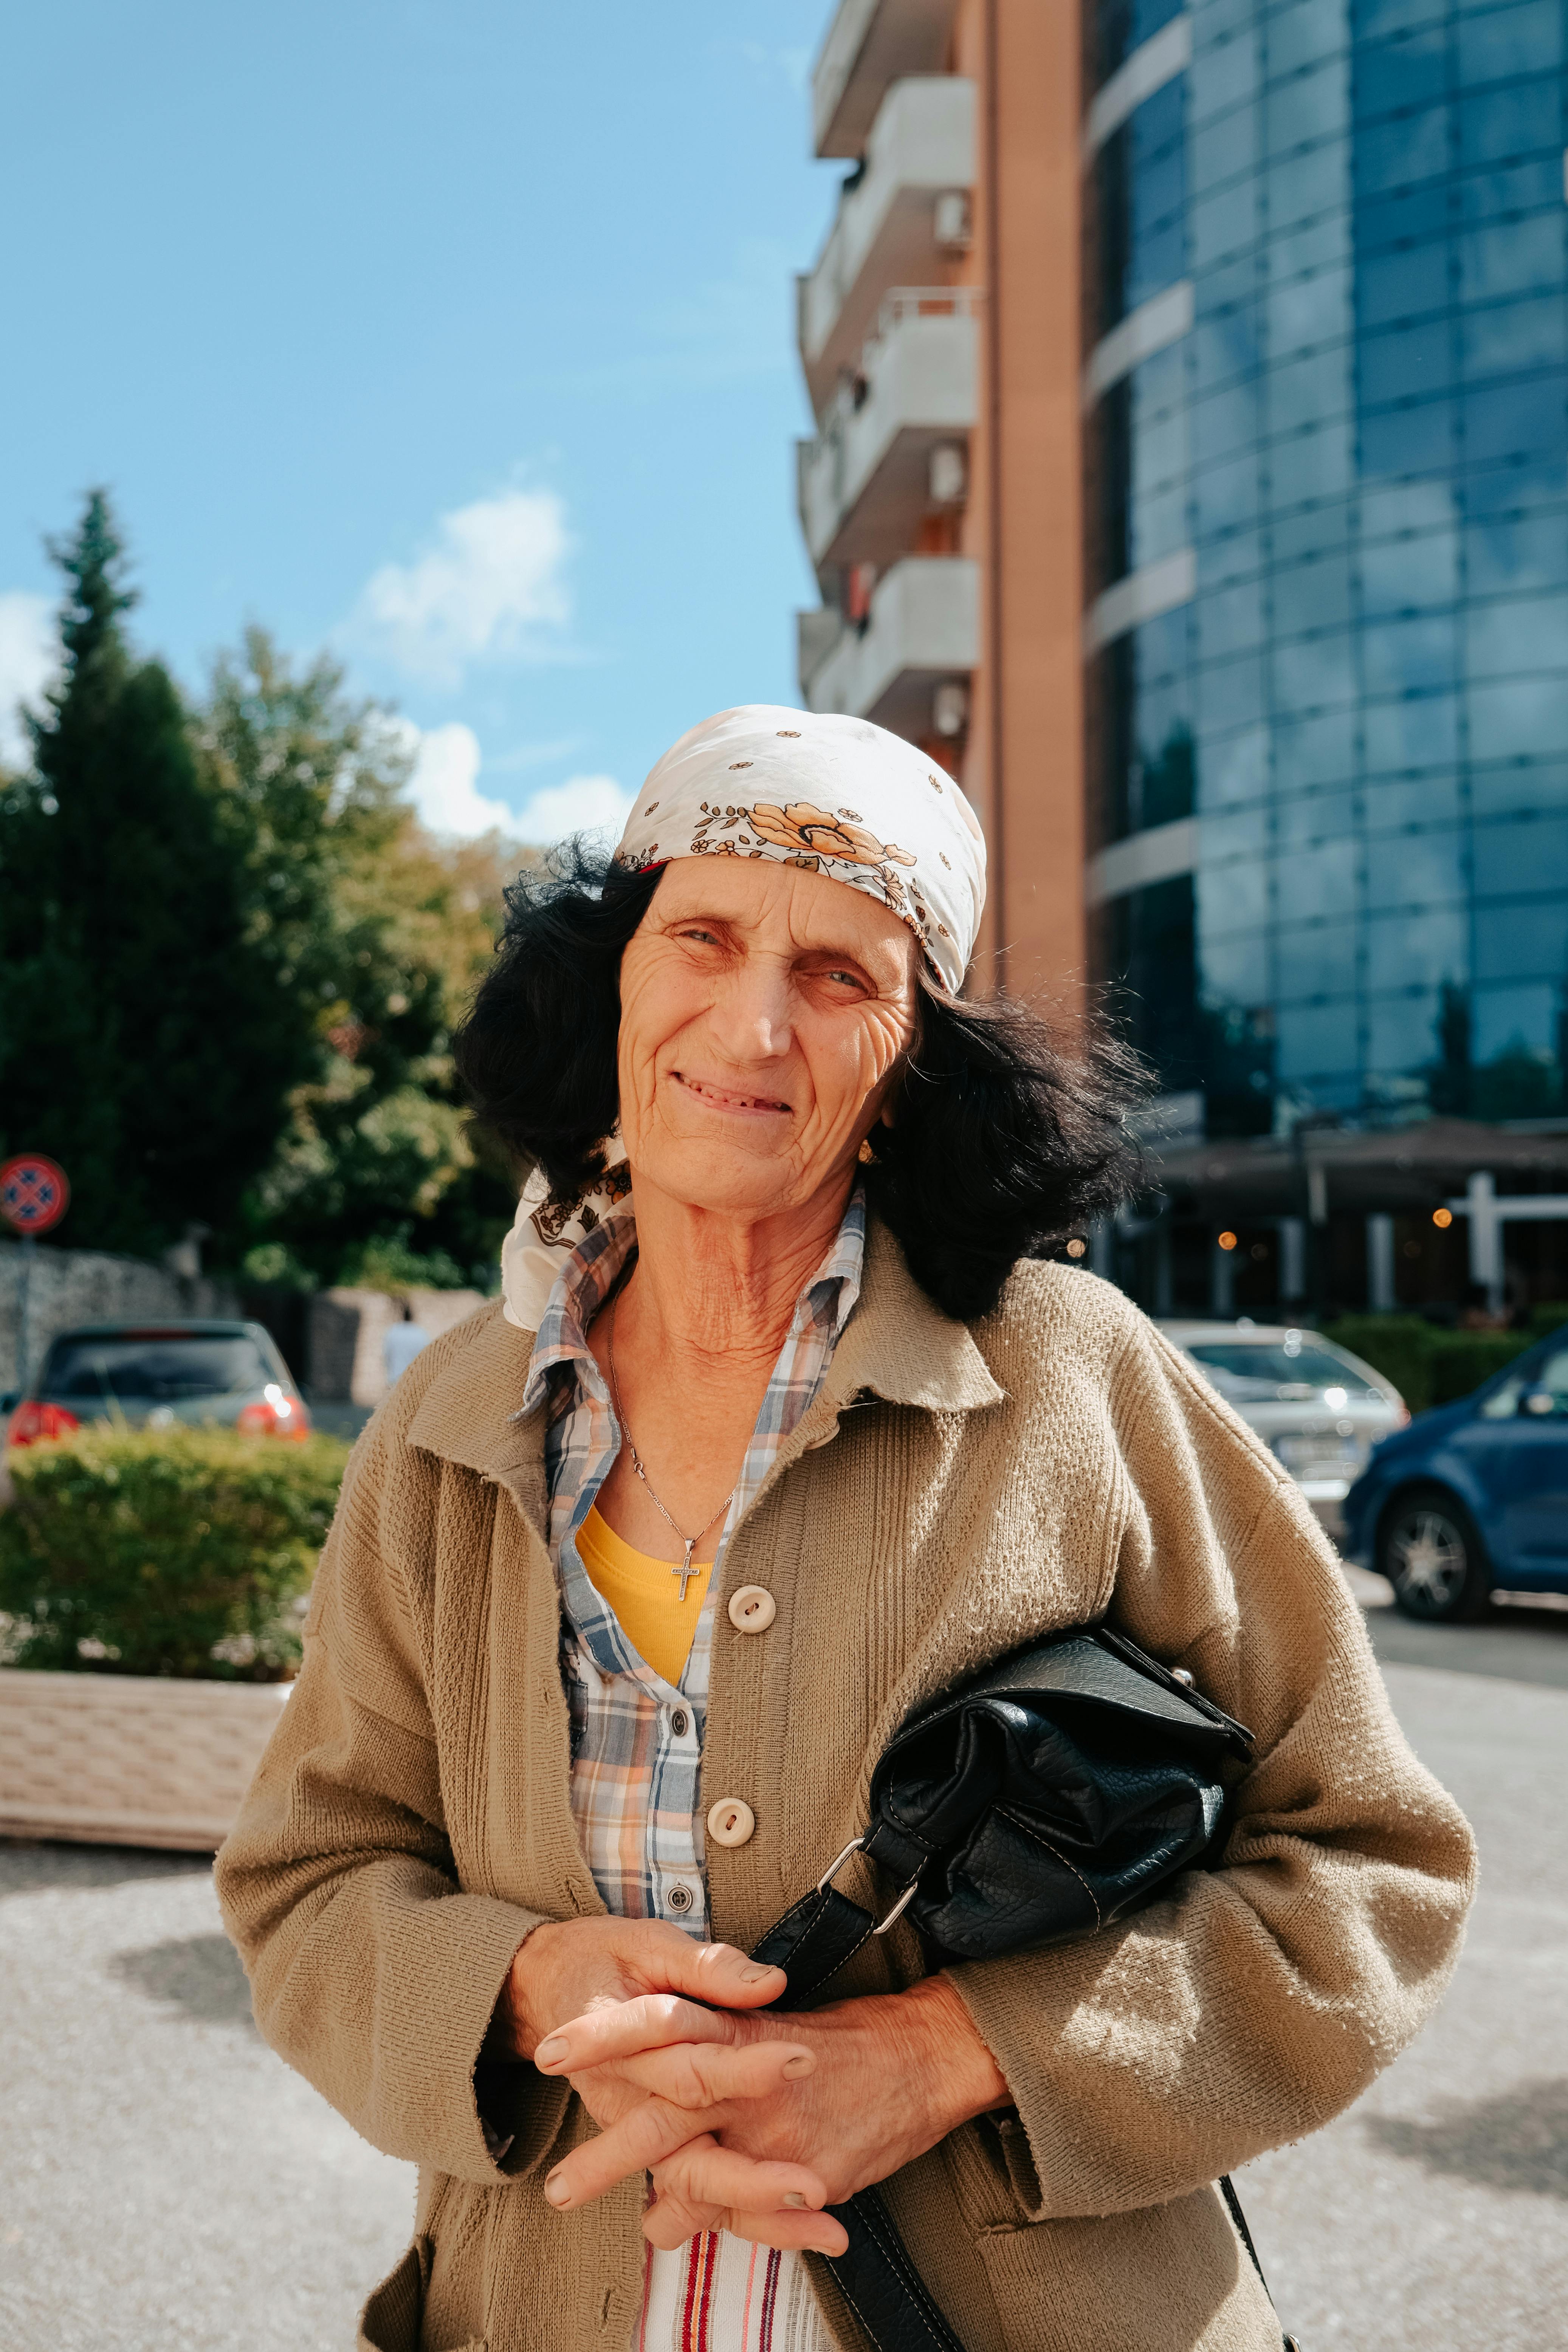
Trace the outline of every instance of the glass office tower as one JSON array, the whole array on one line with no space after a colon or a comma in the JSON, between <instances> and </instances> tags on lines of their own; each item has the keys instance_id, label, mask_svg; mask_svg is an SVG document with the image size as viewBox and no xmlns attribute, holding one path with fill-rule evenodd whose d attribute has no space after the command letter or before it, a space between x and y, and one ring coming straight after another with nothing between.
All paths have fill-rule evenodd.
<instances>
[{"instance_id":1,"label":"glass office tower","mask_svg":"<svg viewBox=\"0 0 1568 2352\"><path fill-rule=\"evenodd\" d=\"M1084 272L1089 466L1089 885L1101 974L1126 982L1135 1029L1169 1093L1201 1095L1210 1136L1279 1133L1315 1115L1373 1122L1445 1112L1491 1121L1552 1117L1568 1103L1568 303L1564 0L1088 0L1086 110L1092 189Z\"/></svg>"}]
</instances>

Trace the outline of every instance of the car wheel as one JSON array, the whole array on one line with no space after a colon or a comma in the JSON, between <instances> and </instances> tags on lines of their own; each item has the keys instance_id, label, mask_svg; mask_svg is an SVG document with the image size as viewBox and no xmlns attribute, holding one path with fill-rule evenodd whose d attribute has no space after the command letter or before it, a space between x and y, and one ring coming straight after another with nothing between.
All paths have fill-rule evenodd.
<instances>
[{"instance_id":1,"label":"car wheel","mask_svg":"<svg viewBox=\"0 0 1568 2352\"><path fill-rule=\"evenodd\" d=\"M1409 1617L1427 1622L1460 1622L1484 1612L1491 1592L1490 1574L1479 1537L1467 1511L1442 1489L1417 1489L1399 1498L1384 1518L1378 1543L1378 1568L1393 1586L1396 1606Z\"/></svg>"}]
</instances>

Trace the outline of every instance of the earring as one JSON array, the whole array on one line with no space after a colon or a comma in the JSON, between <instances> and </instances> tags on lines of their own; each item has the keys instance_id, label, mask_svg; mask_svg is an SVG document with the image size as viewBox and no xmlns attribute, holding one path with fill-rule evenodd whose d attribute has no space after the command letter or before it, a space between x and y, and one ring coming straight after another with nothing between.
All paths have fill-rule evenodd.
<instances>
[{"instance_id":1,"label":"earring","mask_svg":"<svg viewBox=\"0 0 1568 2352\"><path fill-rule=\"evenodd\" d=\"M862 1139L858 1147L858 1159L862 1165L875 1164L876 1157L868 1137Z\"/></svg>"}]
</instances>

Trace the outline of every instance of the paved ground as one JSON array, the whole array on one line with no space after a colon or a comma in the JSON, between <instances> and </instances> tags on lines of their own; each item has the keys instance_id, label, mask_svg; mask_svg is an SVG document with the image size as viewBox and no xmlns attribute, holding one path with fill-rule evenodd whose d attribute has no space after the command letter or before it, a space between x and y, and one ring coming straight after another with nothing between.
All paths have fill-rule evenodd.
<instances>
[{"instance_id":1,"label":"paved ground","mask_svg":"<svg viewBox=\"0 0 1568 2352\"><path fill-rule=\"evenodd\" d=\"M412 2206L412 2171L372 2150L262 2047L249 2022L243 1978L219 1930L207 1868L184 1857L0 1843L0 2347L20 2352L348 2352L356 2304L405 2242ZM1241 2187L1284 2312L1310 2352L1538 2352L1563 2340L1568 2285L1568 1612L1500 1611L1488 1627L1458 1633L1415 1628L1376 1608L1369 1615L1396 1707L1417 1749L1465 1802L1481 1834L1485 1885L1458 1980L1439 2020L1350 2116L1313 2140L1247 2168Z\"/></svg>"}]
</instances>

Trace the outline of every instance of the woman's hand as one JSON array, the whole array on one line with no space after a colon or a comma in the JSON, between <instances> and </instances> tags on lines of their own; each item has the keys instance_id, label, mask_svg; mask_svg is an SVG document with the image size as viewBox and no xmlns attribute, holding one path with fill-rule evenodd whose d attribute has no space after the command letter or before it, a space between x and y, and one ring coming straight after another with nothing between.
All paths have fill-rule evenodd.
<instances>
[{"instance_id":1,"label":"woman's hand","mask_svg":"<svg viewBox=\"0 0 1568 2352\"><path fill-rule=\"evenodd\" d=\"M681 1930L662 1923L597 1918L539 1926L516 1954L492 2028L493 2043L511 2055L532 2059L543 2073L567 2075L604 2135L619 2128L620 2166L593 2193L641 2170L706 2127L702 2119L773 2093L811 2071L816 2061L797 2037L778 2032L753 2042L734 2042L725 2031L726 2015L775 2000L785 1986L782 1969L758 1966L731 1946L696 1943ZM825 2231L837 2252L842 2232L816 2214L826 2195L817 2175L801 2165L730 2156L721 2158L725 2201L746 2212L776 2225L767 2242L782 2246L823 2243ZM572 2043L556 2028L599 2024L617 2021L590 2069L579 2078L571 2061ZM650 2081L637 2053L658 2051L662 2063L658 2081ZM611 2042L635 2053L629 2066L616 2062Z\"/></svg>"},{"instance_id":2,"label":"woman's hand","mask_svg":"<svg viewBox=\"0 0 1568 2352\"><path fill-rule=\"evenodd\" d=\"M491 2031L509 2055L532 2060L540 2042L569 2021L581 2021L604 2007L671 1994L722 2009L751 2010L775 2000L785 1987L783 1969L758 1966L736 1948L723 1944L699 1944L682 1930L665 1923L601 1916L536 1926L515 1955Z\"/></svg>"},{"instance_id":3,"label":"woman's hand","mask_svg":"<svg viewBox=\"0 0 1568 2352\"><path fill-rule=\"evenodd\" d=\"M937 1976L900 1995L852 2000L800 2018L699 2011L700 2044L673 2038L689 2021L659 2021L639 2001L599 2009L563 2026L536 2055L542 2071L566 2074L606 2126L600 2137L574 2151L549 2178L545 2195L562 2210L591 2200L637 2169L651 2169L657 2195L643 2227L652 2243L673 2247L702 2227L837 2254L847 2242L840 2225L816 2211L784 2210L759 2201L758 2191L787 2168L814 2179L806 2205L837 2202L900 2168L971 2116L1007 2102L1007 2086L951 1981ZM783 2047L805 2053L813 2062L718 2096L731 2077L720 2061ZM594 2096L601 2074L614 2081L615 2097Z\"/></svg>"}]
</instances>

